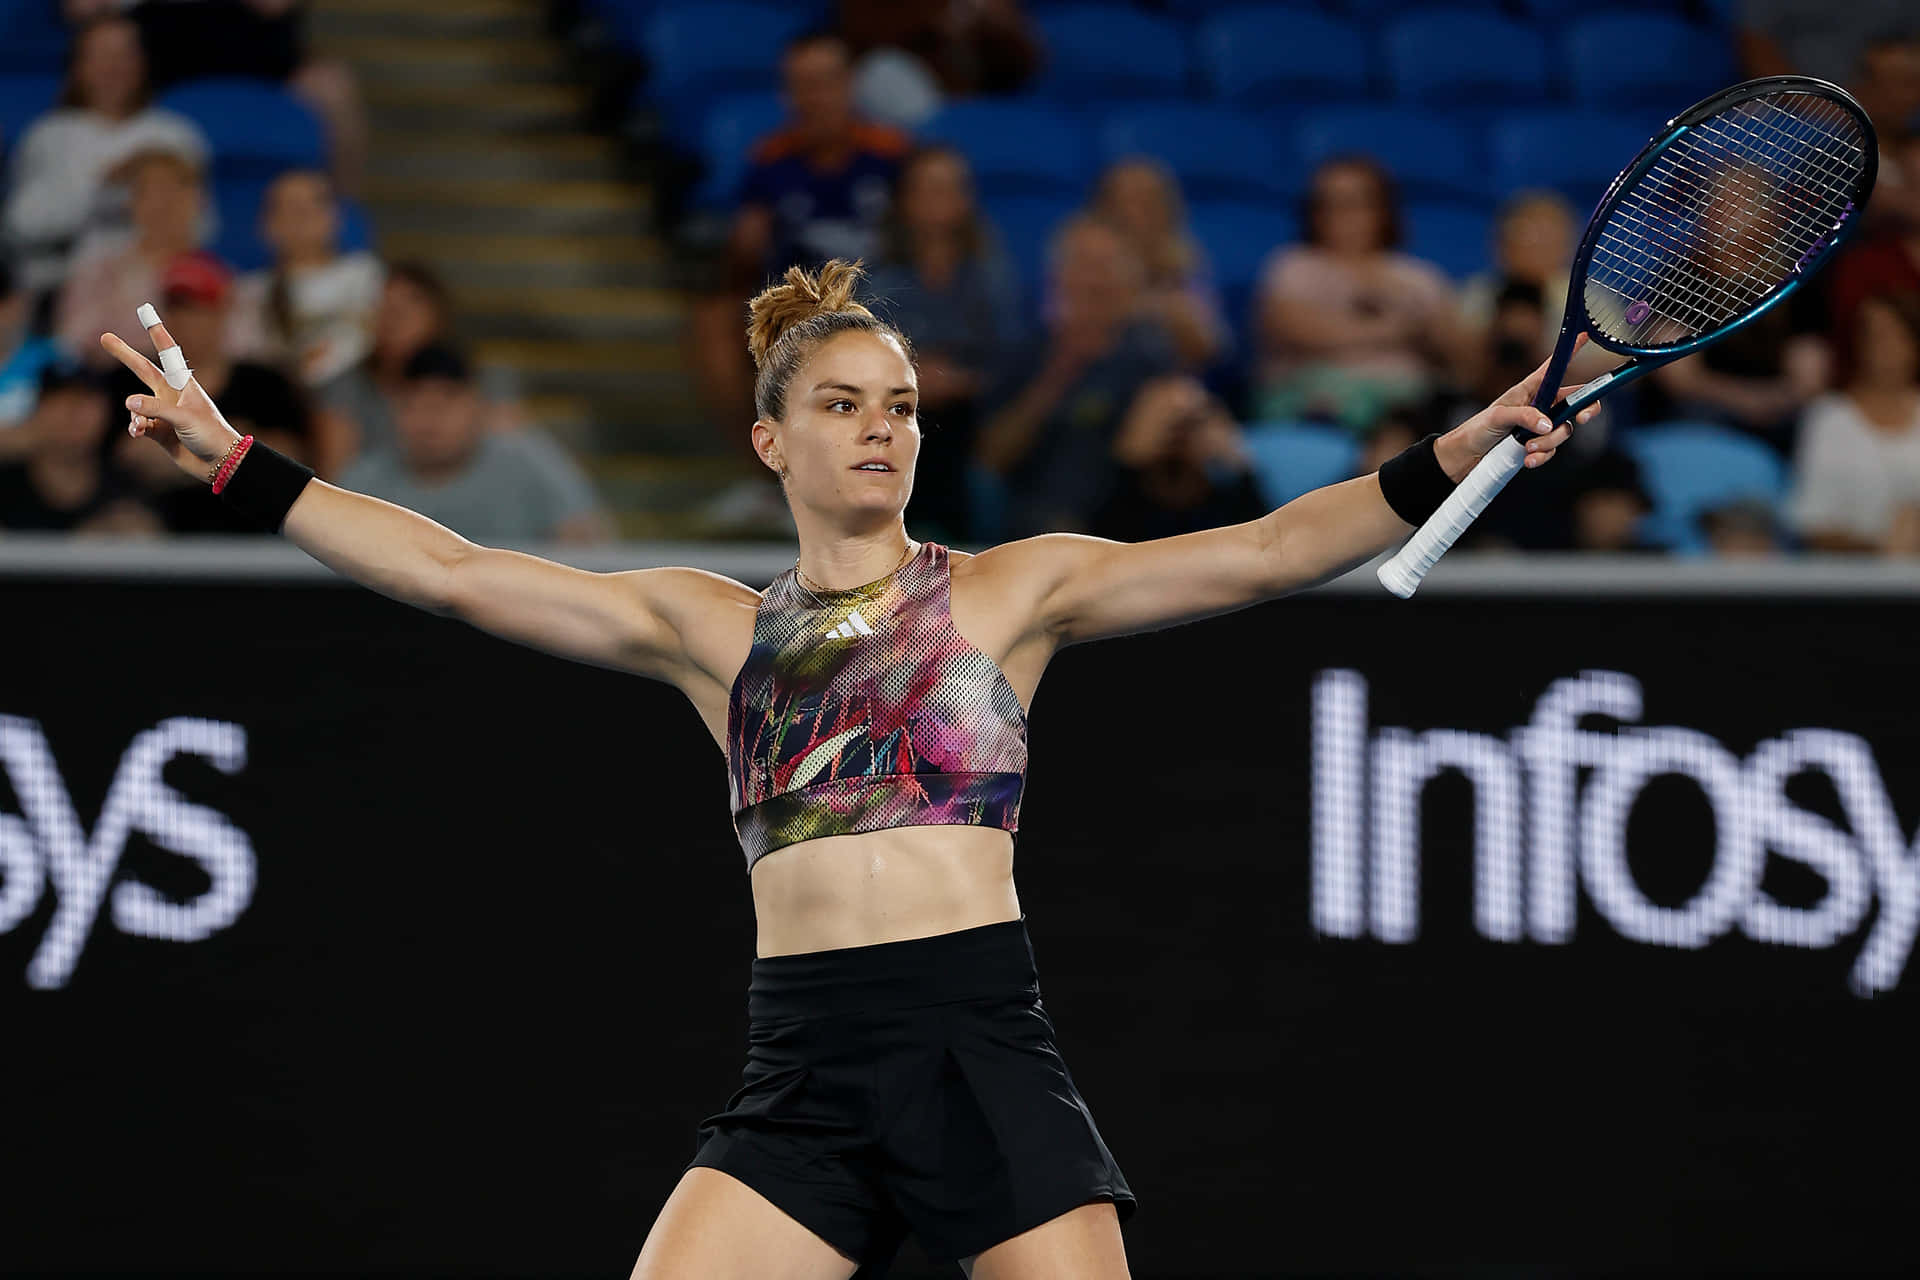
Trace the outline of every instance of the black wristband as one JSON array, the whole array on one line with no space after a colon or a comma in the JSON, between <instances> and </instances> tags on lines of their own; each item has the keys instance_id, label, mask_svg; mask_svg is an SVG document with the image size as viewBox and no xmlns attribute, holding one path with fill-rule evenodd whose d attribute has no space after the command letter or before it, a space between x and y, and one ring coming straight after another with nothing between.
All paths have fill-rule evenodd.
<instances>
[{"instance_id":1,"label":"black wristband","mask_svg":"<svg viewBox=\"0 0 1920 1280\"><path fill-rule=\"evenodd\" d=\"M1398 454L1379 467L1378 475L1384 498L1399 518L1408 524L1417 527L1423 525L1453 491L1455 484L1438 462L1435 446L1441 435L1434 432Z\"/></svg>"},{"instance_id":2,"label":"black wristband","mask_svg":"<svg viewBox=\"0 0 1920 1280\"><path fill-rule=\"evenodd\" d=\"M228 507L240 515L249 527L261 532L279 533L292 504L315 474L312 469L262 444L256 439L238 464L219 495Z\"/></svg>"}]
</instances>

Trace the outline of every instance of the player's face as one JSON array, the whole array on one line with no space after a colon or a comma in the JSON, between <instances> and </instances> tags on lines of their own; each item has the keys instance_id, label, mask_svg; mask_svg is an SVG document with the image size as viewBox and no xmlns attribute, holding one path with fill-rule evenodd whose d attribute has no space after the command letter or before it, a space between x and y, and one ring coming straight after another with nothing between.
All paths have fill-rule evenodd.
<instances>
[{"instance_id":1,"label":"player's face","mask_svg":"<svg viewBox=\"0 0 1920 1280\"><path fill-rule=\"evenodd\" d=\"M888 337L853 331L824 342L795 374L787 389L787 418L779 435L780 448L787 467L789 500L818 510L899 516L910 494L920 442L915 372L898 344ZM858 471L857 465L872 458L885 459L889 471Z\"/></svg>"}]
</instances>

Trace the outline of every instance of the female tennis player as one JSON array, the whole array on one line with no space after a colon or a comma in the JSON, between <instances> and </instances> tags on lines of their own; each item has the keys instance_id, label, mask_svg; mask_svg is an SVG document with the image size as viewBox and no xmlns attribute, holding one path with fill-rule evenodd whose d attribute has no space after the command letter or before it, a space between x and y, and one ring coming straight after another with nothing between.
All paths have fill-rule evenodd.
<instances>
[{"instance_id":1,"label":"female tennis player","mask_svg":"<svg viewBox=\"0 0 1920 1280\"><path fill-rule=\"evenodd\" d=\"M908 538L903 522L920 444L914 358L907 338L851 299L859 268L836 260L815 276L796 269L752 302L748 338L758 369L753 446L783 482L799 533L799 558L762 593L706 570L667 567L601 575L470 542L416 513L314 480L308 469L235 432L194 380L156 315L147 314L161 369L110 333L101 339L152 391L127 398L130 434L149 437L262 530L279 530L320 562L376 591L551 653L671 682L693 702L728 761L734 823L750 872L758 928L744 1085L700 1127L697 1152L653 1225L632 1274L640 1280L845 1280L862 1264L881 1275L907 1232L978 1280L1107 1280L1128 1275L1120 1228L1135 1201L1056 1048L1011 870L1027 754L1026 711L1051 655L1067 644L1159 628L1276 598L1370 558L1418 526L1477 459L1516 427L1532 431L1527 465L1541 465L1568 436L1527 406L1544 369L1458 428L1415 445L1374 474L1319 489L1254 522L1138 544L1052 533L970 555Z\"/></svg>"}]
</instances>

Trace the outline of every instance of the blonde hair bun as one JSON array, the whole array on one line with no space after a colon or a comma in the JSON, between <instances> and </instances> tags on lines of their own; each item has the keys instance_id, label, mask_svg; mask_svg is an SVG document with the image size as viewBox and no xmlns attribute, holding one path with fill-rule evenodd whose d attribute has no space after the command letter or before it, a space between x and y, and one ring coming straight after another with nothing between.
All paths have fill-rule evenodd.
<instances>
[{"instance_id":1,"label":"blonde hair bun","mask_svg":"<svg viewBox=\"0 0 1920 1280\"><path fill-rule=\"evenodd\" d=\"M873 319L872 311L852 298L856 287L865 275L862 263L832 259L814 274L797 265L787 268L783 282L766 288L749 302L748 343L756 368L762 368L779 339L797 326L817 316L841 313Z\"/></svg>"}]
</instances>

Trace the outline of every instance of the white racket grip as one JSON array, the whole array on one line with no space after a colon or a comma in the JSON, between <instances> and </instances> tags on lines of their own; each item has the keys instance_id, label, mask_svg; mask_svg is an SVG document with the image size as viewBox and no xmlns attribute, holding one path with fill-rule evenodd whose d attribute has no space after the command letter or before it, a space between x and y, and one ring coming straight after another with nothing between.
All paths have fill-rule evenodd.
<instances>
[{"instance_id":1,"label":"white racket grip","mask_svg":"<svg viewBox=\"0 0 1920 1280\"><path fill-rule=\"evenodd\" d=\"M1411 597L1429 571L1524 465L1526 450L1520 441L1509 435L1483 458L1393 558L1381 566L1376 575L1389 591L1403 599Z\"/></svg>"}]
</instances>

